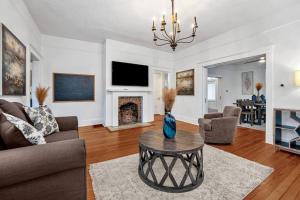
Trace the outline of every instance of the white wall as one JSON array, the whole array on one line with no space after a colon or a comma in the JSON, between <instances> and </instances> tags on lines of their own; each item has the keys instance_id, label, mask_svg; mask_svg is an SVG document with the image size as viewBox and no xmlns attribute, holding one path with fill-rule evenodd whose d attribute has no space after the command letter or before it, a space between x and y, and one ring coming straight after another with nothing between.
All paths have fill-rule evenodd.
<instances>
[{"instance_id":1,"label":"white wall","mask_svg":"<svg viewBox=\"0 0 300 200\"><path fill-rule=\"evenodd\" d=\"M22 42L26 47L26 56L27 60L26 67L26 96L21 97L7 96L0 96L0 98L5 99L11 101L15 101L23 103L29 105L30 97L30 66L30 52L33 48L36 52L40 53L41 47L41 35L39 30L37 26L31 16L27 8L22 0L0 0L0 23L2 23ZM0 56L0 64L1 62L2 56Z\"/></svg>"},{"instance_id":2,"label":"white wall","mask_svg":"<svg viewBox=\"0 0 300 200\"><path fill-rule=\"evenodd\" d=\"M300 109L300 88L293 86L293 72L300 67L300 42L299 38L300 32L300 5L287 9L280 13L233 30L211 39L183 50L176 53L175 58L176 71L193 67L196 68L196 82L202 83L202 71L203 64L216 61L223 61L229 58L243 54L247 54L250 52L264 53L264 49L268 49L267 60L267 76L266 80L270 95L267 94L269 100L268 104L267 113L269 117L267 120L267 132L266 141L272 144L272 108L277 107ZM196 95L193 97L183 97L177 98L177 102L175 105L175 115L182 116L179 118L189 118L190 122L197 123L197 118L203 116L202 106L203 96L203 92L201 88L196 88ZM280 87L281 82L285 84L285 87ZM273 46L272 49L267 47Z\"/></svg>"},{"instance_id":3,"label":"white wall","mask_svg":"<svg viewBox=\"0 0 300 200\"><path fill-rule=\"evenodd\" d=\"M103 113L104 115L103 102L104 98L103 87L104 83L102 73L102 51L103 45L97 43L93 43L69 39L43 35L43 39L42 41L44 61L43 65L45 69L44 71L43 84L45 86L50 86L49 96L46 103L50 106L55 116L78 116L80 126L99 124L103 122ZM57 102L53 102L53 72L60 73L87 74L95 76L95 102L65 102L61 103Z\"/></svg>"},{"instance_id":4,"label":"white wall","mask_svg":"<svg viewBox=\"0 0 300 200\"><path fill-rule=\"evenodd\" d=\"M251 99L253 95L242 95L242 83L241 76L242 72L246 72L253 71L253 84L254 82L253 90L253 94L258 94L255 88L255 84L259 82L259 83L263 83L263 87L260 92L260 96L262 94L266 95L265 90L265 85L266 87L265 81L266 73L265 75L266 69L265 64L260 63L256 62L256 63L228 65L211 68L208 69L208 76L213 77L222 77L221 94L223 102L223 107L228 105L232 106L236 101L238 99Z\"/></svg>"},{"instance_id":5,"label":"white wall","mask_svg":"<svg viewBox=\"0 0 300 200\"><path fill-rule=\"evenodd\" d=\"M152 88L153 74L154 70L162 70L171 73L173 72L173 61L174 59L173 54L161 51L127 43L111 40L106 40L105 45L105 50L104 54L105 62L105 73L102 74L105 76L105 91L106 89L105 98L105 126L112 126L114 121L113 112L112 112L114 105L112 105L113 91L128 91L134 92L138 91L147 93L147 104L142 106L148 107L148 110L145 116L143 116L143 121L153 121L153 113L154 113ZM127 87L111 86L111 65L112 61L117 61L131 63L147 65L149 66L149 87L144 88L142 87Z\"/></svg>"}]
</instances>

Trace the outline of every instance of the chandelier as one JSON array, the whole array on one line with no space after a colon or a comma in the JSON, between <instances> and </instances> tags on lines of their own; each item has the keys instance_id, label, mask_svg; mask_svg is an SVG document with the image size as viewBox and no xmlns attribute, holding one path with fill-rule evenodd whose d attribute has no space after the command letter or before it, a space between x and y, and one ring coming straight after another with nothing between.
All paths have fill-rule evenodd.
<instances>
[{"instance_id":1,"label":"chandelier","mask_svg":"<svg viewBox=\"0 0 300 200\"><path fill-rule=\"evenodd\" d=\"M191 43L193 42L196 35L196 31L198 27L196 17L194 17L194 22L192 26L192 33L190 36L184 37L179 37L181 32L180 23L178 19L177 12L174 11L174 0L171 0L172 4L171 26L171 32L168 34L166 30L166 17L164 13L162 16L160 26L160 36L157 35L157 29L155 23L155 19L153 19L152 31L153 33L153 40L156 46L160 46L169 45L175 52L175 50L179 43Z\"/></svg>"}]
</instances>

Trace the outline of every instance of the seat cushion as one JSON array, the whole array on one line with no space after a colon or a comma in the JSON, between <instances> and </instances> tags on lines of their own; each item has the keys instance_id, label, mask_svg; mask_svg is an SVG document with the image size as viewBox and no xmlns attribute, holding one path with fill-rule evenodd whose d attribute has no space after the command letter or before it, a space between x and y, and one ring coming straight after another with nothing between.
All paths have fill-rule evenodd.
<instances>
[{"instance_id":1,"label":"seat cushion","mask_svg":"<svg viewBox=\"0 0 300 200\"><path fill-rule=\"evenodd\" d=\"M46 142L49 143L65 140L75 139L79 138L79 135L77 131L75 130L71 130L73 131L65 131L54 133L45 137Z\"/></svg>"},{"instance_id":2,"label":"seat cushion","mask_svg":"<svg viewBox=\"0 0 300 200\"><path fill-rule=\"evenodd\" d=\"M0 107L3 112L11 115L18 118L23 120L27 122L28 122L28 121L25 115L21 109L14 103L6 101L7 100L0 99Z\"/></svg>"}]
</instances>

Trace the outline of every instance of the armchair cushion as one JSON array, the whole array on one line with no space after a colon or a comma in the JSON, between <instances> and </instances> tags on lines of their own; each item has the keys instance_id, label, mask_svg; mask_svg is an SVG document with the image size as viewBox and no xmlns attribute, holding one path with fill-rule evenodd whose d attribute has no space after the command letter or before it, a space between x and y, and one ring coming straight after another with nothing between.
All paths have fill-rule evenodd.
<instances>
[{"instance_id":1,"label":"armchair cushion","mask_svg":"<svg viewBox=\"0 0 300 200\"><path fill-rule=\"evenodd\" d=\"M223 117L223 113L207 113L209 114L205 114L204 117L206 119L210 119Z\"/></svg>"}]
</instances>

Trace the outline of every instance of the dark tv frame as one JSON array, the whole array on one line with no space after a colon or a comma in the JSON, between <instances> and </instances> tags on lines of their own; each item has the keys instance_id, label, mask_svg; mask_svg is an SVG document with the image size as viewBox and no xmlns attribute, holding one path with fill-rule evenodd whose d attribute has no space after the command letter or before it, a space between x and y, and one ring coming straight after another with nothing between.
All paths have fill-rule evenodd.
<instances>
[{"instance_id":1,"label":"dark tv frame","mask_svg":"<svg viewBox=\"0 0 300 200\"><path fill-rule=\"evenodd\" d=\"M141 87L145 88L149 87L149 77L150 79L149 72L149 66L147 65L132 63L125 62L119 61L112 61L111 64L111 86L114 87ZM114 85L113 82L113 63L115 62L119 63L130 64L139 66L143 66L147 67L147 71L148 79L147 86L135 85Z\"/></svg>"}]
</instances>

